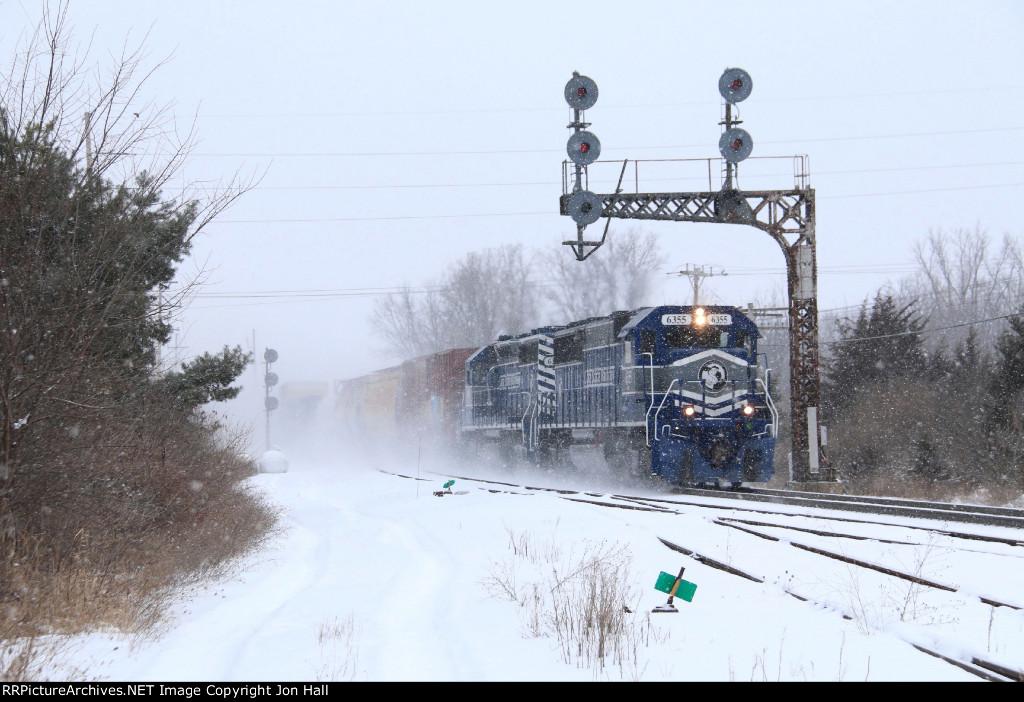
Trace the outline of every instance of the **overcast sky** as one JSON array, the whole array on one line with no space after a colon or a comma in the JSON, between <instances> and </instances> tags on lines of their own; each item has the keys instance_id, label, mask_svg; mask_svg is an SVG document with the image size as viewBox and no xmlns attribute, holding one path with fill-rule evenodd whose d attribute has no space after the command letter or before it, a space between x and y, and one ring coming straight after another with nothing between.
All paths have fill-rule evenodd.
<instances>
[{"instance_id":1,"label":"overcast sky","mask_svg":"<svg viewBox=\"0 0 1024 702\"><path fill-rule=\"evenodd\" d=\"M754 79L753 95L740 105L740 117L755 141L754 156L784 157L766 164L740 166L741 188L792 188L791 155L807 154L818 205L819 306L824 309L857 303L912 268L911 246L931 230L982 227L995 237L1023 235L1018 208L1024 188L1024 42L1024 5L1018 2L867 2L847 3L787 2L598 2L246 2L98 0L72 2L70 21L82 45L92 39L91 57L107 63L124 45L145 42L152 63L170 57L147 84L146 97L173 103L183 123L196 116L200 142L185 174L188 179L223 179L240 170L266 172L261 184L206 230L182 271L209 270L209 283L182 320L178 341L186 354L237 344L278 349L281 380L348 378L389 365L368 325L376 289L425 283L469 251L507 243L550 249L576 233L572 221L557 214L570 111L561 94L574 69L595 79L601 97L587 115L608 159L716 158L722 106L716 83L725 67L743 67ZM689 264L715 265L730 274L705 284L721 303L740 304L784 289L784 262L776 243L752 227L659 223L643 227L658 234L671 271ZM0 55L6 63L18 40L39 18L41 4L28 0L0 0ZM657 302L686 302L691 294L687 280L665 276ZM641 190L663 190L663 177L691 177L641 165ZM594 191L612 191L618 167L592 172ZM326 297L295 296L307 291L346 291ZM613 231L636 223L615 221Z\"/></svg>"}]
</instances>

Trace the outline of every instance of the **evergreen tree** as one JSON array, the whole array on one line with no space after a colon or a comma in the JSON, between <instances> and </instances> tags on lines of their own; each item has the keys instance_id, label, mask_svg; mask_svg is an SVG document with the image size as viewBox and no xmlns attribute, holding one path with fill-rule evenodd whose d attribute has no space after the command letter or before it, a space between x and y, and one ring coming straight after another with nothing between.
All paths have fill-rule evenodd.
<instances>
[{"instance_id":1,"label":"evergreen tree","mask_svg":"<svg viewBox=\"0 0 1024 702\"><path fill-rule=\"evenodd\" d=\"M0 465L9 465L27 445L44 443L32 434L87 420L94 427L116 410L132 415L131 404L151 392L157 347L168 340L170 328L157 309L157 298L170 285L195 236L250 186L231 181L213 198L193 199L184 194L178 198L165 198L160 191L177 178L193 141L190 133L180 145L166 123L170 109L138 104L141 52L128 52L110 70L110 85L93 85L93 72L80 61L69 61L66 5L45 12L40 27L0 77ZM159 150L146 142L158 134L162 140Z\"/></svg>"},{"instance_id":2,"label":"evergreen tree","mask_svg":"<svg viewBox=\"0 0 1024 702\"><path fill-rule=\"evenodd\" d=\"M1024 312L1008 319L1010 328L1003 333L996 345L998 356L990 394L993 402L992 411L993 418L998 426L1007 427L1019 432L1022 427L1020 414L1018 406L1024 386Z\"/></svg>"},{"instance_id":3,"label":"evergreen tree","mask_svg":"<svg viewBox=\"0 0 1024 702\"><path fill-rule=\"evenodd\" d=\"M130 184L116 184L89 174L55 144L51 129L34 125L21 134L12 132L6 111L0 105L0 369L0 414L4 417L0 461L10 461L29 433L25 429L37 423L66 423L82 413L122 405L146 391L154 368L156 347L167 340L170 328L156 313L156 296L172 282L176 264L188 253L196 222L197 204L162 201L156 179L143 172ZM225 391L247 362L240 353L201 357L179 378L162 386L182 393L177 404L189 409L197 405L196 388L205 387L201 402L234 396Z\"/></svg>"},{"instance_id":4,"label":"evergreen tree","mask_svg":"<svg viewBox=\"0 0 1024 702\"><path fill-rule=\"evenodd\" d=\"M869 311L867 302L861 307L857 320L839 320L840 339L833 343L830 357L824 361L823 406L828 413L834 415L850 404L856 396L881 380L900 378L921 377L928 372L927 360L919 333L925 324L914 310L914 301L900 308L891 295L878 292Z\"/></svg>"},{"instance_id":5,"label":"evergreen tree","mask_svg":"<svg viewBox=\"0 0 1024 702\"><path fill-rule=\"evenodd\" d=\"M170 372L163 379L164 388L182 408L190 412L211 401L223 401L235 398L242 388L230 386L252 360L252 354L243 352L240 346L232 348L225 346L221 353L214 355L205 353L190 362L181 364L181 371Z\"/></svg>"}]
</instances>

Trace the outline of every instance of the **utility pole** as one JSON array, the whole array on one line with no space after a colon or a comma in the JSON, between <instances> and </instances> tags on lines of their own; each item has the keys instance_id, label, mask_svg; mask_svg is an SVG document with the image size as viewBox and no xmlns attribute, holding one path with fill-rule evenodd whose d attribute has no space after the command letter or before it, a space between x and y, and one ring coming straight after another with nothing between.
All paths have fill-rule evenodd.
<instances>
[{"instance_id":1,"label":"utility pole","mask_svg":"<svg viewBox=\"0 0 1024 702\"><path fill-rule=\"evenodd\" d=\"M714 272L714 267L694 264L687 264L685 269L669 275L687 276L690 280L693 291L693 304L695 307L699 305L699 294L703 279L716 276L724 276L728 275L723 269L719 269L718 273Z\"/></svg>"}]
</instances>

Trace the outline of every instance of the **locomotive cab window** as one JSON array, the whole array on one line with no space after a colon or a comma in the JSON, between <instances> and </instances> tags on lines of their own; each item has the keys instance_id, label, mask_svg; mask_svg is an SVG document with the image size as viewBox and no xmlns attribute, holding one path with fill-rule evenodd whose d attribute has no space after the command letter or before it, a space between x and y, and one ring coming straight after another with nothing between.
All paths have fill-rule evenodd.
<instances>
[{"instance_id":1,"label":"locomotive cab window","mask_svg":"<svg viewBox=\"0 0 1024 702\"><path fill-rule=\"evenodd\" d=\"M738 348L743 348L748 354L753 352L753 337L748 330L736 330L735 337L735 341L734 346Z\"/></svg>"},{"instance_id":2,"label":"locomotive cab window","mask_svg":"<svg viewBox=\"0 0 1024 702\"><path fill-rule=\"evenodd\" d=\"M642 354L655 352L656 344L656 331L649 329L644 329L640 331L639 348L639 353Z\"/></svg>"},{"instance_id":3,"label":"locomotive cab window","mask_svg":"<svg viewBox=\"0 0 1024 702\"><path fill-rule=\"evenodd\" d=\"M665 340L667 345L674 348L727 348L729 332L720 328L711 326L703 327L677 326L665 329Z\"/></svg>"}]
</instances>

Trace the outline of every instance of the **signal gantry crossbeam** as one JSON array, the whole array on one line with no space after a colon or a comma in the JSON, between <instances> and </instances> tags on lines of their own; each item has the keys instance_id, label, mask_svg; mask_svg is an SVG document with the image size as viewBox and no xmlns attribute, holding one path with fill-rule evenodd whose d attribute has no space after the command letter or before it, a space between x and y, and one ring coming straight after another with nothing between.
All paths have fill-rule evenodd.
<instances>
[{"instance_id":1,"label":"signal gantry crossbeam","mask_svg":"<svg viewBox=\"0 0 1024 702\"><path fill-rule=\"evenodd\" d=\"M789 245L786 236L801 237L808 229L807 210L813 210L813 189L785 191L744 191L598 194L602 204L601 217L628 219L744 224L754 226L767 232L783 245ZM568 201L572 194L564 194L560 200L560 214L569 216Z\"/></svg>"}]
</instances>

